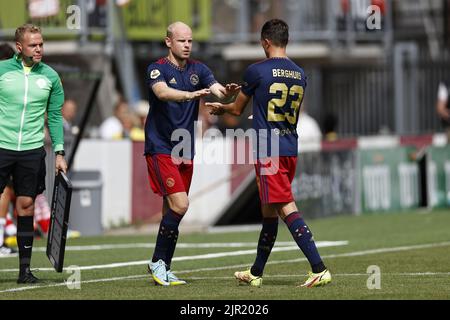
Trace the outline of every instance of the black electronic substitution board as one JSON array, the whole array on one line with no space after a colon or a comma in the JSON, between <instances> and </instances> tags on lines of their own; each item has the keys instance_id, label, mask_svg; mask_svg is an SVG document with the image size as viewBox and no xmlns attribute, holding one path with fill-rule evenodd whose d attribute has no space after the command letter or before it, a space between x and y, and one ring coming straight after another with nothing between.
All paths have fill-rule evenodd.
<instances>
[{"instance_id":1,"label":"black electronic substitution board","mask_svg":"<svg viewBox=\"0 0 450 320\"><path fill-rule=\"evenodd\" d=\"M47 248L46 253L51 263L57 272L62 272L63 268L65 249L69 218L70 207L72 191L72 185L70 181L64 173L60 172L55 178L53 194L52 198L51 217L47 243Z\"/></svg>"}]
</instances>

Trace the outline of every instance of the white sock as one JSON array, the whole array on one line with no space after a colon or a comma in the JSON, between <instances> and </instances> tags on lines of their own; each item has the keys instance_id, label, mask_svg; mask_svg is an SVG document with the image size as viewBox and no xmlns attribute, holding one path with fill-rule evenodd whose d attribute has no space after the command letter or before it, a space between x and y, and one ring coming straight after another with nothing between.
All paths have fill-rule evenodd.
<instances>
[{"instance_id":1,"label":"white sock","mask_svg":"<svg viewBox=\"0 0 450 320\"><path fill-rule=\"evenodd\" d=\"M6 219L4 218L0 218L0 246L2 246L4 241L4 231L6 223Z\"/></svg>"}]
</instances>

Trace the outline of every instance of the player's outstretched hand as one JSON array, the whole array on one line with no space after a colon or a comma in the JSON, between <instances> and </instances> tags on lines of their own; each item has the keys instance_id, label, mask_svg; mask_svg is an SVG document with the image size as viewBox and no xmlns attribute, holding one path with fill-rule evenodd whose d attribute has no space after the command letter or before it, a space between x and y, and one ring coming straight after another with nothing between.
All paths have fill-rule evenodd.
<instances>
[{"instance_id":1,"label":"player's outstretched hand","mask_svg":"<svg viewBox=\"0 0 450 320\"><path fill-rule=\"evenodd\" d=\"M211 93L210 89L202 89L197 91L191 92L189 101L190 100L194 100L199 99L208 95Z\"/></svg>"},{"instance_id":2,"label":"player's outstretched hand","mask_svg":"<svg viewBox=\"0 0 450 320\"><path fill-rule=\"evenodd\" d=\"M229 83L231 84L226 84L225 88L226 90L226 96L229 97L236 96L234 95L238 94L241 88L241 86L235 83Z\"/></svg>"},{"instance_id":3,"label":"player's outstretched hand","mask_svg":"<svg viewBox=\"0 0 450 320\"><path fill-rule=\"evenodd\" d=\"M225 112L224 105L218 102L208 102L204 104L206 105L205 106L210 109L209 111L211 115L223 115Z\"/></svg>"}]
</instances>

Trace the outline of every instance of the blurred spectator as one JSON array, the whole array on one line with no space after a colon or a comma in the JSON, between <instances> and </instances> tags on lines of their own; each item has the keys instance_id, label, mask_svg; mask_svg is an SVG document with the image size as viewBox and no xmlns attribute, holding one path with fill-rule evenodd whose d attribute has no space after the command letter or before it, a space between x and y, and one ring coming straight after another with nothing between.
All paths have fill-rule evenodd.
<instances>
[{"instance_id":1,"label":"blurred spectator","mask_svg":"<svg viewBox=\"0 0 450 320\"><path fill-rule=\"evenodd\" d=\"M14 49L8 44L6 43L2 44L0 44L0 60L4 60L9 59L13 57L15 53Z\"/></svg>"},{"instance_id":2,"label":"blurred spectator","mask_svg":"<svg viewBox=\"0 0 450 320\"><path fill-rule=\"evenodd\" d=\"M448 86L444 83L440 83L438 91L438 99L436 108L439 116L442 120L443 126L445 127L447 134L448 141L450 142L450 106L448 102Z\"/></svg>"},{"instance_id":3,"label":"blurred spectator","mask_svg":"<svg viewBox=\"0 0 450 320\"><path fill-rule=\"evenodd\" d=\"M124 130L123 121L127 122L129 119L125 119L129 111L129 106L125 101L121 100L116 106L114 111L114 115L104 120L100 127L100 137L103 139L122 139L124 136Z\"/></svg>"},{"instance_id":4,"label":"blurred spectator","mask_svg":"<svg viewBox=\"0 0 450 320\"><path fill-rule=\"evenodd\" d=\"M141 138L140 135L139 119L137 115L130 111L129 111L122 115L122 116L120 120L123 128L121 139L128 138L134 140L139 140Z\"/></svg>"},{"instance_id":5,"label":"blurred spectator","mask_svg":"<svg viewBox=\"0 0 450 320\"><path fill-rule=\"evenodd\" d=\"M149 102L145 100L140 100L135 107L135 111L138 116L140 120L140 126L141 128L145 128L145 124L149 110L150 109Z\"/></svg>"},{"instance_id":6,"label":"blurred spectator","mask_svg":"<svg viewBox=\"0 0 450 320\"><path fill-rule=\"evenodd\" d=\"M18 252L14 249L10 247L17 245L16 235L17 229L15 228L7 230L8 225L11 225L11 218L8 216L10 204L13 198L14 192L10 181L0 196L0 256L7 256L16 254Z\"/></svg>"},{"instance_id":7,"label":"blurred spectator","mask_svg":"<svg viewBox=\"0 0 450 320\"><path fill-rule=\"evenodd\" d=\"M318 124L316 120L307 113L304 106L302 106L299 116L297 127L297 132L299 136L298 150L300 153L300 150L304 144L313 143L320 143L322 139L322 133Z\"/></svg>"},{"instance_id":8,"label":"blurred spectator","mask_svg":"<svg viewBox=\"0 0 450 320\"><path fill-rule=\"evenodd\" d=\"M62 114L63 118L65 135L68 134L77 135L79 132L79 128L73 124L74 121L76 117L78 106L77 108L77 103L72 99L67 99L64 103L62 109Z\"/></svg>"},{"instance_id":9,"label":"blurred spectator","mask_svg":"<svg viewBox=\"0 0 450 320\"><path fill-rule=\"evenodd\" d=\"M329 141L336 141L338 138L337 131L338 120L335 114L331 113L328 113L324 116L323 123L322 129L323 127L324 140Z\"/></svg>"},{"instance_id":10,"label":"blurred spectator","mask_svg":"<svg viewBox=\"0 0 450 320\"><path fill-rule=\"evenodd\" d=\"M137 104L134 109L135 113L138 118L138 119L130 131L130 136L131 140L136 141L145 141L145 124L146 120L149 110L149 105L148 101L142 100L137 103Z\"/></svg>"}]
</instances>

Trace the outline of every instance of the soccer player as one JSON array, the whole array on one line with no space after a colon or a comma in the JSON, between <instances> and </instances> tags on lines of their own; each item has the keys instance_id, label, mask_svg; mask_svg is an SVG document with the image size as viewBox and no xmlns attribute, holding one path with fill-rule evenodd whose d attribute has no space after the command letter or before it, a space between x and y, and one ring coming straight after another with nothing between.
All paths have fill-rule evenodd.
<instances>
[{"instance_id":1,"label":"soccer player","mask_svg":"<svg viewBox=\"0 0 450 320\"><path fill-rule=\"evenodd\" d=\"M18 53L11 58L0 62L0 129L0 193L2 193L11 175L16 196L17 222L17 239L19 250L19 259L20 269L17 283L36 283L38 280L30 270L34 231L33 220L35 200L36 196L45 190L45 162L46 152L44 148L44 131L45 115L47 115L49 131L56 156L55 165L56 171L66 172L67 164L64 158L64 148L63 125L61 110L64 100L64 94L59 75L51 68L42 62L44 41L39 27L29 24L18 27L15 34L16 48Z\"/></svg>"},{"instance_id":2,"label":"soccer player","mask_svg":"<svg viewBox=\"0 0 450 320\"><path fill-rule=\"evenodd\" d=\"M182 22L176 22L168 26L165 42L168 49L168 56L160 59L148 67L148 81L150 110L147 116L145 128L145 152L150 184L153 191L163 197L163 216L158 233L154 253L148 267L153 279L157 285L167 286L185 284L186 282L177 278L171 269L171 261L174 254L179 232L178 227L189 206L188 196L193 170L194 144L194 122L198 119L199 107L199 99L211 93L221 100L234 98L241 88L236 84L229 84L224 87L216 81L210 69L203 63L189 59L191 54L193 38L191 28ZM172 139L172 133L179 128L186 134L182 142L186 147L179 153L175 147L180 143Z\"/></svg>"},{"instance_id":3,"label":"soccer player","mask_svg":"<svg viewBox=\"0 0 450 320\"><path fill-rule=\"evenodd\" d=\"M331 280L331 275L322 261L315 244L312 233L299 212L293 198L291 186L296 171L298 135L296 129L299 113L306 85L306 78L303 70L287 57L286 51L289 35L288 26L283 20L273 19L265 23L261 32L261 44L268 59L252 65L245 71L242 89L234 103L229 104L213 103L206 104L210 109L212 114L220 115L226 112L233 115L240 115L253 96L253 127L256 131L257 143L259 150L263 145L266 150L265 156L258 150L257 160L255 165L257 180L262 207L263 223L258 243L256 260L249 270L235 273L235 277L241 282L254 286L261 286L264 268L276 239L278 227L278 216L285 222L298 246L307 258L312 269L307 280L302 286L313 287L328 284ZM272 148L273 134L278 138L278 155L276 148Z\"/></svg>"}]
</instances>

